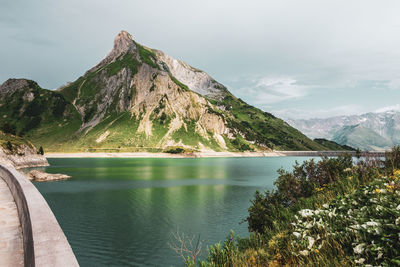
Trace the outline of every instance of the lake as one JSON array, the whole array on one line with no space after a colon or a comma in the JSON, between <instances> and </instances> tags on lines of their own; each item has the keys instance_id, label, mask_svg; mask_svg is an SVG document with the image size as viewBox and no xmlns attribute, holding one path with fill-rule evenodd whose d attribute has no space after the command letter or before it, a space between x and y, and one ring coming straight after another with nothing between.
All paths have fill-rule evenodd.
<instances>
[{"instance_id":1,"label":"lake","mask_svg":"<svg viewBox=\"0 0 400 267\"><path fill-rule=\"evenodd\" d=\"M250 202L256 190L262 191L273 188L273 183L277 176L276 170L281 167L290 170L296 159L300 162L309 158L303 157L267 157L261 158L142 159L134 158L87 158L49 159L50 166L44 169L50 173L64 173L72 176L71 180L40 183L34 183L49 204L62 228L81 266L183 266L182 259L170 248L169 243L175 243L172 234L178 231L187 235L205 240L203 259L206 254L206 246L225 239L231 228L240 236L248 236L247 223L239 223L246 218Z\"/></svg>"}]
</instances>

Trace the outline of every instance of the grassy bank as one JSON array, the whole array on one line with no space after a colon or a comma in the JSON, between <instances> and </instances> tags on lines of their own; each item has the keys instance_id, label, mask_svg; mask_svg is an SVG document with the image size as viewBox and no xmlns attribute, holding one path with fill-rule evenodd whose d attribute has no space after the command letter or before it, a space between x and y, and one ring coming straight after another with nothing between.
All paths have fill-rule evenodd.
<instances>
[{"instance_id":1,"label":"grassy bank","mask_svg":"<svg viewBox=\"0 0 400 267\"><path fill-rule=\"evenodd\" d=\"M240 238L231 233L225 241L208 248L208 255L205 261L198 260L189 253L186 262L187 266L334 266L341 265L348 266L361 265L400 266L400 147L396 147L383 159L359 159L356 165L348 154L334 158L323 158L318 163L312 160L295 165L292 172L278 170L279 176L275 183L277 189L272 192L256 193L250 208L247 220L251 234L249 238Z\"/></svg>"}]
</instances>

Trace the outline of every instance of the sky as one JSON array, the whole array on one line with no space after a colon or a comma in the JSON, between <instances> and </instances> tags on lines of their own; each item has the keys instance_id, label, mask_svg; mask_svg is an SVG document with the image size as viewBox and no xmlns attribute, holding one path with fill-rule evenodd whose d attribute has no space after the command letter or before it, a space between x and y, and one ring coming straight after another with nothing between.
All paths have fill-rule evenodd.
<instances>
[{"instance_id":1,"label":"sky","mask_svg":"<svg viewBox=\"0 0 400 267\"><path fill-rule=\"evenodd\" d=\"M74 81L102 59L112 49L114 37L122 30L130 32L135 40L144 45L161 50L172 56L206 72L229 89L234 95L259 108L283 118L320 118L339 115L357 114L395 109L400 111L400 1L338 0L246 0L204 0L200 1L184 0L56 0L33 1L29 0L0 0L0 34L1 38L0 61L0 84L9 78L27 78L37 81L42 88L55 89L69 81Z\"/></svg>"}]
</instances>

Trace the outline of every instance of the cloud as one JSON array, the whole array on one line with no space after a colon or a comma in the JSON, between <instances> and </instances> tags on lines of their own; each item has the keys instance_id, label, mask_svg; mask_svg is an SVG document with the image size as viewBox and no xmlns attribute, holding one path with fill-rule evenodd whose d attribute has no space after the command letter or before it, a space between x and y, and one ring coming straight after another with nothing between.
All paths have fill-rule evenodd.
<instances>
[{"instance_id":1,"label":"cloud","mask_svg":"<svg viewBox=\"0 0 400 267\"><path fill-rule=\"evenodd\" d=\"M302 119L321 118L325 118L346 115L355 115L365 113L367 112L362 106L355 104L351 105L344 105L331 108L317 109L305 109L291 108L285 109L273 110L270 112L279 117L286 119Z\"/></svg>"},{"instance_id":2,"label":"cloud","mask_svg":"<svg viewBox=\"0 0 400 267\"><path fill-rule=\"evenodd\" d=\"M292 99L296 99L301 98L307 95L312 86L308 86L299 84L297 80L291 77L279 76L267 76L256 79L250 80L249 85L240 89L242 95L246 95L252 100L251 102L258 105L266 105L283 101Z\"/></svg>"},{"instance_id":3,"label":"cloud","mask_svg":"<svg viewBox=\"0 0 400 267\"><path fill-rule=\"evenodd\" d=\"M395 104L397 105L392 105L380 108L374 111L376 113L380 113L390 111L400 111L400 104Z\"/></svg>"},{"instance_id":4,"label":"cloud","mask_svg":"<svg viewBox=\"0 0 400 267\"><path fill-rule=\"evenodd\" d=\"M15 33L11 35L11 38L18 42L23 43L28 43L33 45L42 46L57 46L58 44L58 42L56 40L48 38L49 37L43 37L38 35Z\"/></svg>"}]
</instances>

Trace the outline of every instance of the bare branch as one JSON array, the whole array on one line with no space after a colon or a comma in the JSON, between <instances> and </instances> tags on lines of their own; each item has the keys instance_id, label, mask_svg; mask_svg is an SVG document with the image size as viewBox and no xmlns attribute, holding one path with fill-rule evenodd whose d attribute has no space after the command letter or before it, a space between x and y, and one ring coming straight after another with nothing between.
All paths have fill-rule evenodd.
<instances>
[{"instance_id":1,"label":"bare branch","mask_svg":"<svg viewBox=\"0 0 400 267\"><path fill-rule=\"evenodd\" d=\"M196 260L197 257L201 254L202 248L204 242L205 241L200 239L200 233L198 236L195 247L194 245L193 247L193 242L195 238L195 236L191 237L186 236L184 233L179 233L178 229L177 232L172 234L174 241L173 243L169 243L170 248L174 250L183 260L186 264L187 263L189 258L191 260L190 264L195 264Z\"/></svg>"}]
</instances>

